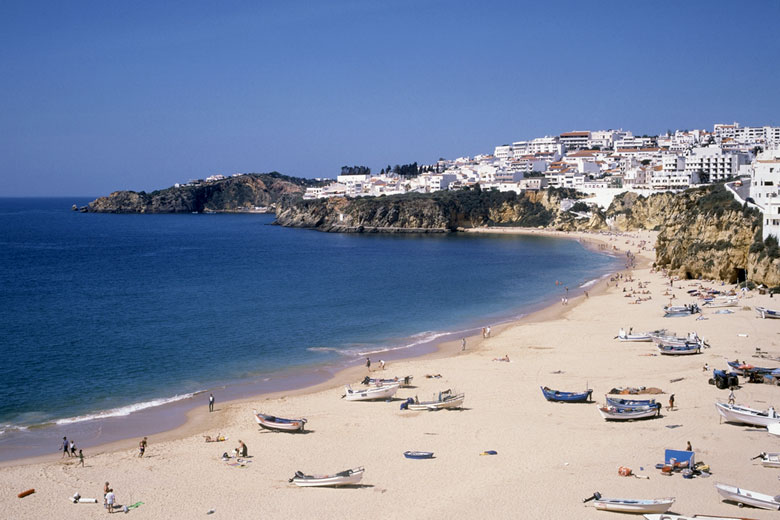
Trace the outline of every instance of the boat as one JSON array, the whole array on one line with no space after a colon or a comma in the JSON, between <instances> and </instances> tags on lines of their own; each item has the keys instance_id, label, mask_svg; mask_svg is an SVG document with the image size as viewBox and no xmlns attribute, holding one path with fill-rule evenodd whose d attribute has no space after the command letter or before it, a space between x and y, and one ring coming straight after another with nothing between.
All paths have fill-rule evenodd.
<instances>
[{"instance_id":1,"label":"boat","mask_svg":"<svg viewBox=\"0 0 780 520\"><path fill-rule=\"evenodd\" d=\"M460 408L465 400L465 393L461 393L457 394L448 389L439 393L437 398L433 400L420 402L416 396L414 399L410 398L402 405L402 409L406 408L413 411L432 410Z\"/></svg>"},{"instance_id":2,"label":"boat","mask_svg":"<svg viewBox=\"0 0 780 520\"><path fill-rule=\"evenodd\" d=\"M397 382L393 384L380 386L372 386L364 389L354 390L348 385L345 386L346 394L342 397L349 401L361 401L368 400L387 399L393 396L398 390L400 385Z\"/></svg>"},{"instance_id":3,"label":"boat","mask_svg":"<svg viewBox=\"0 0 780 520\"><path fill-rule=\"evenodd\" d=\"M774 436L776 436L780 437L780 423L779 423L768 424L767 429L768 433Z\"/></svg>"},{"instance_id":4,"label":"boat","mask_svg":"<svg viewBox=\"0 0 780 520\"><path fill-rule=\"evenodd\" d=\"M255 419L259 426L265 429L275 431L296 432L300 432L304 431L305 425L307 423L307 419L303 418L295 419L288 419L276 417L272 415L264 414L254 411Z\"/></svg>"},{"instance_id":5,"label":"boat","mask_svg":"<svg viewBox=\"0 0 780 520\"><path fill-rule=\"evenodd\" d=\"M716 483L715 486L718 492L725 500L735 502L741 506L748 505L763 509L776 510L780 510L780 501L775 497L726 484Z\"/></svg>"},{"instance_id":6,"label":"boat","mask_svg":"<svg viewBox=\"0 0 780 520\"><path fill-rule=\"evenodd\" d=\"M669 345L661 343L657 343L656 346L660 353L664 355L684 355L699 354L701 351L701 345L697 343L693 343L682 345Z\"/></svg>"},{"instance_id":7,"label":"boat","mask_svg":"<svg viewBox=\"0 0 780 520\"><path fill-rule=\"evenodd\" d=\"M618 512L639 514L648 513L663 513L670 509L676 499L673 496L668 498L643 500L615 498L597 498L594 502L595 508L600 510Z\"/></svg>"},{"instance_id":8,"label":"boat","mask_svg":"<svg viewBox=\"0 0 780 520\"><path fill-rule=\"evenodd\" d=\"M762 319L771 318L776 319L780 318L780 311L778 311L758 306L754 308L758 314Z\"/></svg>"},{"instance_id":9,"label":"boat","mask_svg":"<svg viewBox=\"0 0 780 520\"><path fill-rule=\"evenodd\" d=\"M659 334L651 333L651 338L656 344L673 345L677 345L681 346L691 344L698 344L703 347L706 343L701 339L695 331L690 333L685 337L680 337L673 333Z\"/></svg>"},{"instance_id":10,"label":"boat","mask_svg":"<svg viewBox=\"0 0 780 520\"><path fill-rule=\"evenodd\" d=\"M647 333L633 334L632 332L626 333L625 330L621 328L618 333L617 339L622 342L647 342L652 341L651 333Z\"/></svg>"},{"instance_id":11,"label":"boat","mask_svg":"<svg viewBox=\"0 0 780 520\"><path fill-rule=\"evenodd\" d=\"M367 376L360 382L364 385L373 386L381 386L389 384L399 383L401 387L406 387L410 386L414 376L409 375L401 378L397 377L391 379L385 378L372 378Z\"/></svg>"},{"instance_id":12,"label":"boat","mask_svg":"<svg viewBox=\"0 0 780 520\"><path fill-rule=\"evenodd\" d=\"M707 300L702 304L702 307L715 308L736 307L739 303L738 297L734 296L729 296L725 297L718 297Z\"/></svg>"},{"instance_id":13,"label":"boat","mask_svg":"<svg viewBox=\"0 0 780 520\"><path fill-rule=\"evenodd\" d=\"M589 402L591 398L592 389L588 389L583 392L564 392L551 389L545 386L546 387L540 387L544 396L548 401L561 402Z\"/></svg>"},{"instance_id":14,"label":"boat","mask_svg":"<svg viewBox=\"0 0 780 520\"><path fill-rule=\"evenodd\" d=\"M630 410L643 409L652 407L656 407L656 403L655 399L641 400L626 399L611 397L606 394L605 399L608 406L626 410Z\"/></svg>"},{"instance_id":15,"label":"boat","mask_svg":"<svg viewBox=\"0 0 780 520\"><path fill-rule=\"evenodd\" d=\"M613 406L607 406L599 407L599 412L605 420L629 420L642 419L660 416L661 404L656 402L655 406L651 406L639 408L620 408Z\"/></svg>"},{"instance_id":16,"label":"boat","mask_svg":"<svg viewBox=\"0 0 780 520\"><path fill-rule=\"evenodd\" d=\"M759 367L737 361L729 361L728 364L733 369L742 371L746 376L748 373L752 373L760 375L769 375L779 369L777 368L763 367Z\"/></svg>"},{"instance_id":17,"label":"boat","mask_svg":"<svg viewBox=\"0 0 780 520\"><path fill-rule=\"evenodd\" d=\"M742 517L728 517L722 516L700 515L688 516L666 513L662 513L660 514L645 514L644 517L647 520L756 520Z\"/></svg>"},{"instance_id":18,"label":"boat","mask_svg":"<svg viewBox=\"0 0 780 520\"><path fill-rule=\"evenodd\" d=\"M780 468L780 453L772 453L763 452L752 459L756 459L760 458L761 462L764 467L775 468Z\"/></svg>"},{"instance_id":19,"label":"boat","mask_svg":"<svg viewBox=\"0 0 780 520\"><path fill-rule=\"evenodd\" d=\"M295 484L300 487L312 487L337 486L354 485L360 482L365 471L363 467L350 469L331 475L306 475L297 470L294 476L287 481Z\"/></svg>"},{"instance_id":20,"label":"boat","mask_svg":"<svg viewBox=\"0 0 780 520\"><path fill-rule=\"evenodd\" d=\"M762 411L742 406L716 402L716 408L722 417L728 422L741 423L756 426L762 426L767 427L770 425L780 423L780 416L771 406L767 411Z\"/></svg>"},{"instance_id":21,"label":"boat","mask_svg":"<svg viewBox=\"0 0 780 520\"><path fill-rule=\"evenodd\" d=\"M680 317L689 316L701 312L697 304L688 304L681 306L664 306L664 317Z\"/></svg>"},{"instance_id":22,"label":"boat","mask_svg":"<svg viewBox=\"0 0 780 520\"><path fill-rule=\"evenodd\" d=\"M402 454L407 458L412 459L429 459L433 458L434 454L433 452L415 451L407 451Z\"/></svg>"}]
</instances>

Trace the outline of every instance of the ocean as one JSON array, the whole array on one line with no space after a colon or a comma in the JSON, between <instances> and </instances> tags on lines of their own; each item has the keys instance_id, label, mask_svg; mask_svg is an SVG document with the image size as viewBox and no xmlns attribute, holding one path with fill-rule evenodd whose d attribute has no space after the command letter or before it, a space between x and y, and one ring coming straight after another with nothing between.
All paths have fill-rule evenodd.
<instances>
[{"instance_id":1,"label":"ocean","mask_svg":"<svg viewBox=\"0 0 780 520\"><path fill-rule=\"evenodd\" d=\"M575 240L530 236L454 234L409 235L333 234L272 226L274 216L253 214L122 215L73 213L71 204L85 205L90 199L0 199L0 397L0 460L54 452L62 435L74 436L82 447L130 436L155 433L182 423L186 411L214 391L219 400L322 381L341 368L363 362L365 357L391 359L431 351L436 340L518 317L562 296L565 285L576 295L586 283L620 267L621 259L587 249Z\"/></svg>"}]
</instances>

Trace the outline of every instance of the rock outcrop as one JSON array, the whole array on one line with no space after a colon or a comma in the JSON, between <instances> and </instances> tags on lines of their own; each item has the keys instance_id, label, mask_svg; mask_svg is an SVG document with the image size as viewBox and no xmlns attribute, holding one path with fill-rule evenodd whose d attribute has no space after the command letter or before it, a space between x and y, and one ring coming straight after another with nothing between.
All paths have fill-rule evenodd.
<instances>
[{"instance_id":1,"label":"rock outcrop","mask_svg":"<svg viewBox=\"0 0 780 520\"><path fill-rule=\"evenodd\" d=\"M315 181L284 176L275 172L265 174L247 174L211 182L200 182L194 185L167 188L149 193L129 191L119 191L91 202L86 208L88 212L117 213L172 213L249 211L264 207L273 212L276 204L282 201L290 202L300 199L306 187L317 185Z\"/></svg>"}]
</instances>

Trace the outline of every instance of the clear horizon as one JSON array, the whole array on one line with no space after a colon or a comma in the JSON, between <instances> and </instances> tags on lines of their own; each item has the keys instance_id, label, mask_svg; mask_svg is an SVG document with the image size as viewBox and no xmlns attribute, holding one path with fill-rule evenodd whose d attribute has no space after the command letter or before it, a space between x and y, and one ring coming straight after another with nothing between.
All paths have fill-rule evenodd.
<instances>
[{"instance_id":1,"label":"clear horizon","mask_svg":"<svg viewBox=\"0 0 780 520\"><path fill-rule=\"evenodd\" d=\"M644 4L559 2L552 6L502 1L479 3L430 0L393 2L339 0L325 4L207 3L4 2L0 8L0 32L3 44L0 85L0 197L83 197L104 195L117 190L150 191L215 174L278 172L297 177L335 177L343 165L366 165L376 172L385 166L492 152L495 145L573 130L626 129L640 135L664 133L668 129L711 129L714 123L780 126L776 57L780 48L773 26L780 13L780 2L758 1L746 7L723 1L657 5Z\"/></svg>"}]
</instances>

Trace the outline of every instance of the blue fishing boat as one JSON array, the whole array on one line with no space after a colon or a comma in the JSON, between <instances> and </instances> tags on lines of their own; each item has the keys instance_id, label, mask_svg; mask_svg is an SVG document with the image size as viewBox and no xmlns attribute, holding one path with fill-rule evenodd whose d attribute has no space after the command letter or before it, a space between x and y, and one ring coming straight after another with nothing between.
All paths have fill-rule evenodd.
<instances>
[{"instance_id":1,"label":"blue fishing boat","mask_svg":"<svg viewBox=\"0 0 780 520\"><path fill-rule=\"evenodd\" d=\"M584 392L564 392L551 389L547 387L540 387L544 396L548 401L561 402L589 402L591 398L592 389L589 389Z\"/></svg>"},{"instance_id":2,"label":"blue fishing boat","mask_svg":"<svg viewBox=\"0 0 780 520\"><path fill-rule=\"evenodd\" d=\"M626 399L607 396L604 396L608 406L614 407L620 410L635 410L644 409L657 406L655 399L638 400L636 399Z\"/></svg>"},{"instance_id":3,"label":"blue fishing boat","mask_svg":"<svg viewBox=\"0 0 780 520\"><path fill-rule=\"evenodd\" d=\"M687 343L683 345L671 344L657 343L656 346L660 353L664 355L682 355L699 354L701 350L701 344L697 343Z\"/></svg>"},{"instance_id":4,"label":"blue fishing boat","mask_svg":"<svg viewBox=\"0 0 780 520\"><path fill-rule=\"evenodd\" d=\"M403 453L405 457L411 459L430 459L434 457L434 452L414 451L407 451Z\"/></svg>"},{"instance_id":5,"label":"blue fishing boat","mask_svg":"<svg viewBox=\"0 0 780 520\"><path fill-rule=\"evenodd\" d=\"M736 361L729 361L728 365L735 370L739 370L746 374L752 373L762 375L766 375L771 374L778 369L776 367L772 368L766 367L759 367L748 364L743 363Z\"/></svg>"}]
</instances>

